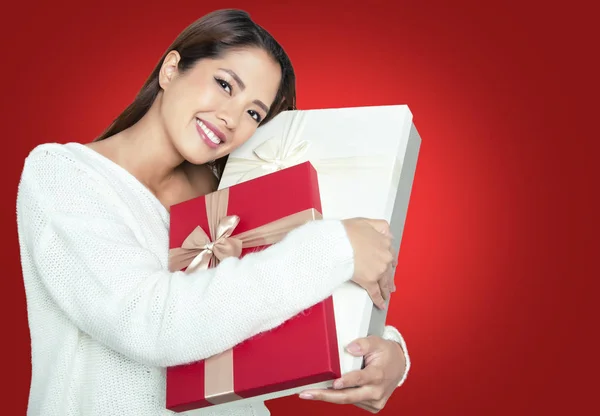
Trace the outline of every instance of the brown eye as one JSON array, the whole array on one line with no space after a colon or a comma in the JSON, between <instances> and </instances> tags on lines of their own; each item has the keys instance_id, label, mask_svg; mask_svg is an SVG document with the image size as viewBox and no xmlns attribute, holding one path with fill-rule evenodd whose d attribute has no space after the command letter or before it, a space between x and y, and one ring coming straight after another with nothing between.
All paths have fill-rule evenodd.
<instances>
[{"instance_id":1,"label":"brown eye","mask_svg":"<svg viewBox=\"0 0 600 416\"><path fill-rule=\"evenodd\" d=\"M258 123L262 120L261 116L255 111L251 110L248 111L248 112L254 120Z\"/></svg>"},{"instance_id":2,"label":"brown eye","mask_svg":"<svg viewBox=\"0 0 600 416\"><path fill-rule=\"evenodd\" d=\"M215 78L215 80L223 90L224 90L229 94L231 94L232 90L232 89L231 85L227 82L221 79L217 78Z\"/></svg>"}]
</instances>

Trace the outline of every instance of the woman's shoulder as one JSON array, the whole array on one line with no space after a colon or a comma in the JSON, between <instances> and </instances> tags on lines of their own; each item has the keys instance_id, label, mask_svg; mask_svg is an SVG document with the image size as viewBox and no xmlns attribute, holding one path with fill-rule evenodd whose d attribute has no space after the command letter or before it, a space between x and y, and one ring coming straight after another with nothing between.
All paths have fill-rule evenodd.
<instances>
[{"instance_id":1,"label":"woman's shoulder","mask_svg":"<svg viewBox=\"0 0 600 416\"><path fill-rule=\"evenodd\" d=\"M59 143L54 142L40 144L31 149L25 158L23 166L22 176L26 176L31 175L39 177L50 177L82 180L100 177L97 175L107 169L103 166L106 162L102 160L102 156L86 145L76 142Z\"/></svg>"},{"instance_id":2,"label":"woman's shoulder","mask_svg":"<svg viewBox=\"0 0 600 416\"><path fill-rule=\"evenodd\" d=\"M72 165L85 165L89 164L92 150L87 146L83 144L75 142L60 143L56 142L49 142L36 145L31 149L25 158L25 166L36 165L41 165L50 163L54 166L57 164L64 163Z\"/></svg>"},{"instance_id":3,"label":"woman's shoulder","mask_svg":"<svg viewBox=\"0 0 600 416\"><path fill-rule=\"evenodd\" d=\"M77 195L82 198L87 194L100 194L112 192L111 181L113 181L107 162L102 160L102 156L84 144L71 142L67 143L43 143L32 148L25 158L19 182L19 188L25 187L32 190L41 198L43 193L44 198L52 196L57 199L66 198L70 195Z\"/></svg>"},{"instance_id":4,"label":"woman's shoulder","mask_svg":"<svg viewBox=\"0 0 600 416\"><path fill-rule=\"evenodd\" d=\"M124 221L122 200L110 177L102 170L108 170L105 163L85 145L77 143L43 143L32 148L25 158L23 169L17 187L16 210L20 233L31 234L28 238L38 238L38 230L52 222L92 219L106 219Z\"/></svg>"}]
</instances>

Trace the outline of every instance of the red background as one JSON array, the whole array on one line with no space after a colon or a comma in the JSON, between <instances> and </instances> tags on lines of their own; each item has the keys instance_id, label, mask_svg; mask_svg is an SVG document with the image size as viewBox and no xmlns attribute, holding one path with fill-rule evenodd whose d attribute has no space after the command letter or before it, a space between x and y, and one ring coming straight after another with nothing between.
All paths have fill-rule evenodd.
<instances>
[{"instance_id":1,"label":"red background","mask_svg":"<svg viewBox=\"0 0 600 416\"><path fill-rule=\"evenodd\" d=\"M3 329L3 378L11 380L8 387L2 387L3 413L25 414L30 374L29 339L14 216L15 192L23 159L32 147L41 142L89 141L99 133L131 100L166 47L187 24L214 8L242 7L279 39L293 59L298 78L298 105L303 108L409 103L423 140L400 257L398 287L388 320L407 337L414 368L406 384L393 395L382 415L473 415L592 414L590 400L595 392L585 375L596 377L597 345L590 340L598 324L593 291L585 277L599 276L597 262L584 262L599 246L592 229L598 181L593 185L592 150L584 141L600 137L590 125L597 115L597 78L600 69L590 58L598 49L595 15L575 0L555 6L545 2L439 1L366 2L302 1L285 5L267 1L214 3L193 1L43 2L11 2L3 9L0 23L3 145L1 221L6 234L2 239L1 317ZM273 415L366 414L355 407L302 401L291 396L268 403Z\"/></svg>"}]
</instances>

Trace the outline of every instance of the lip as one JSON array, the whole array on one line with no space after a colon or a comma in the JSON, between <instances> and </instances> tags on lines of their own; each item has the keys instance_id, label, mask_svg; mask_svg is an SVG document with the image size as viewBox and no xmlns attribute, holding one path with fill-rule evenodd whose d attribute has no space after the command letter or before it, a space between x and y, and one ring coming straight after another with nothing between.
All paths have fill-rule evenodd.
<instances>
[{"instance_id":1,"label":"lip","mask_svg":"<svg viewBox=\"0 0 600 416\"><path fill-rule=\"evenodd\" d=\"M224 133L215 126L215 125L200 118L196 118L199 120L210 130L220 139L222 143L226 143L226 138Z\"/></svg>"},{"instance_id":2,"label":"lip","mask_svg":"<svg viewBox=\"0 0 600 416\"><path fill-rule=\"evenodd\" d=\"M196 130L203 142L209 147L213 149L214 149L218 148L220 144L217 144L211 141L206 134L202 129L196 122L195 124Z\"/></svg>"}]
</instances>

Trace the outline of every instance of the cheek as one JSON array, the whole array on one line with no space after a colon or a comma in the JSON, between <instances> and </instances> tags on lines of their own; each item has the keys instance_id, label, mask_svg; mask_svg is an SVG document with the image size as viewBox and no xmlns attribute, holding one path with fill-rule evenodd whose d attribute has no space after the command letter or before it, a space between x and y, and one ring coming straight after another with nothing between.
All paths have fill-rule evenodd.
<instances>
[{"instance_id":1,"label":"cheek","mask_svg":"<svg viewBox=\"0 0 600 416\"><path fill-rule=\"evenodd\" d=\"M180 113L178 108L181 104L181 97L177 97L178 91L175 89L165 92L163 98L161 111L163 118L167 124L171 124L175 115Z\"/></svg>"},{"instance_id":2,"label":"cheek","mask_svg":"<svg viewBox=\"0 0 600 416\"><path fill-rule=\"evenodd\" d=\"M210 79L211 80L204 80L192 85L188 85L188 88L181 94L185 94L188 99L191 106L191 111L210 111L224 99L226 95L223 91L219 90L214 80Z\"/></svg>"},{"instance_id":3,"label":"cheek","mask_svg":"<svg viewBox=\"0 0 600 416\"><path fill-rule=\"evenodd\" d=\"M165 94L161 113L162 112L163 119L166 125L167 129L174 133L186 128L193 118L194 112L194 103L190 99L191 94L183 89L174 89Z\"/></svg>"}]
</instances>

